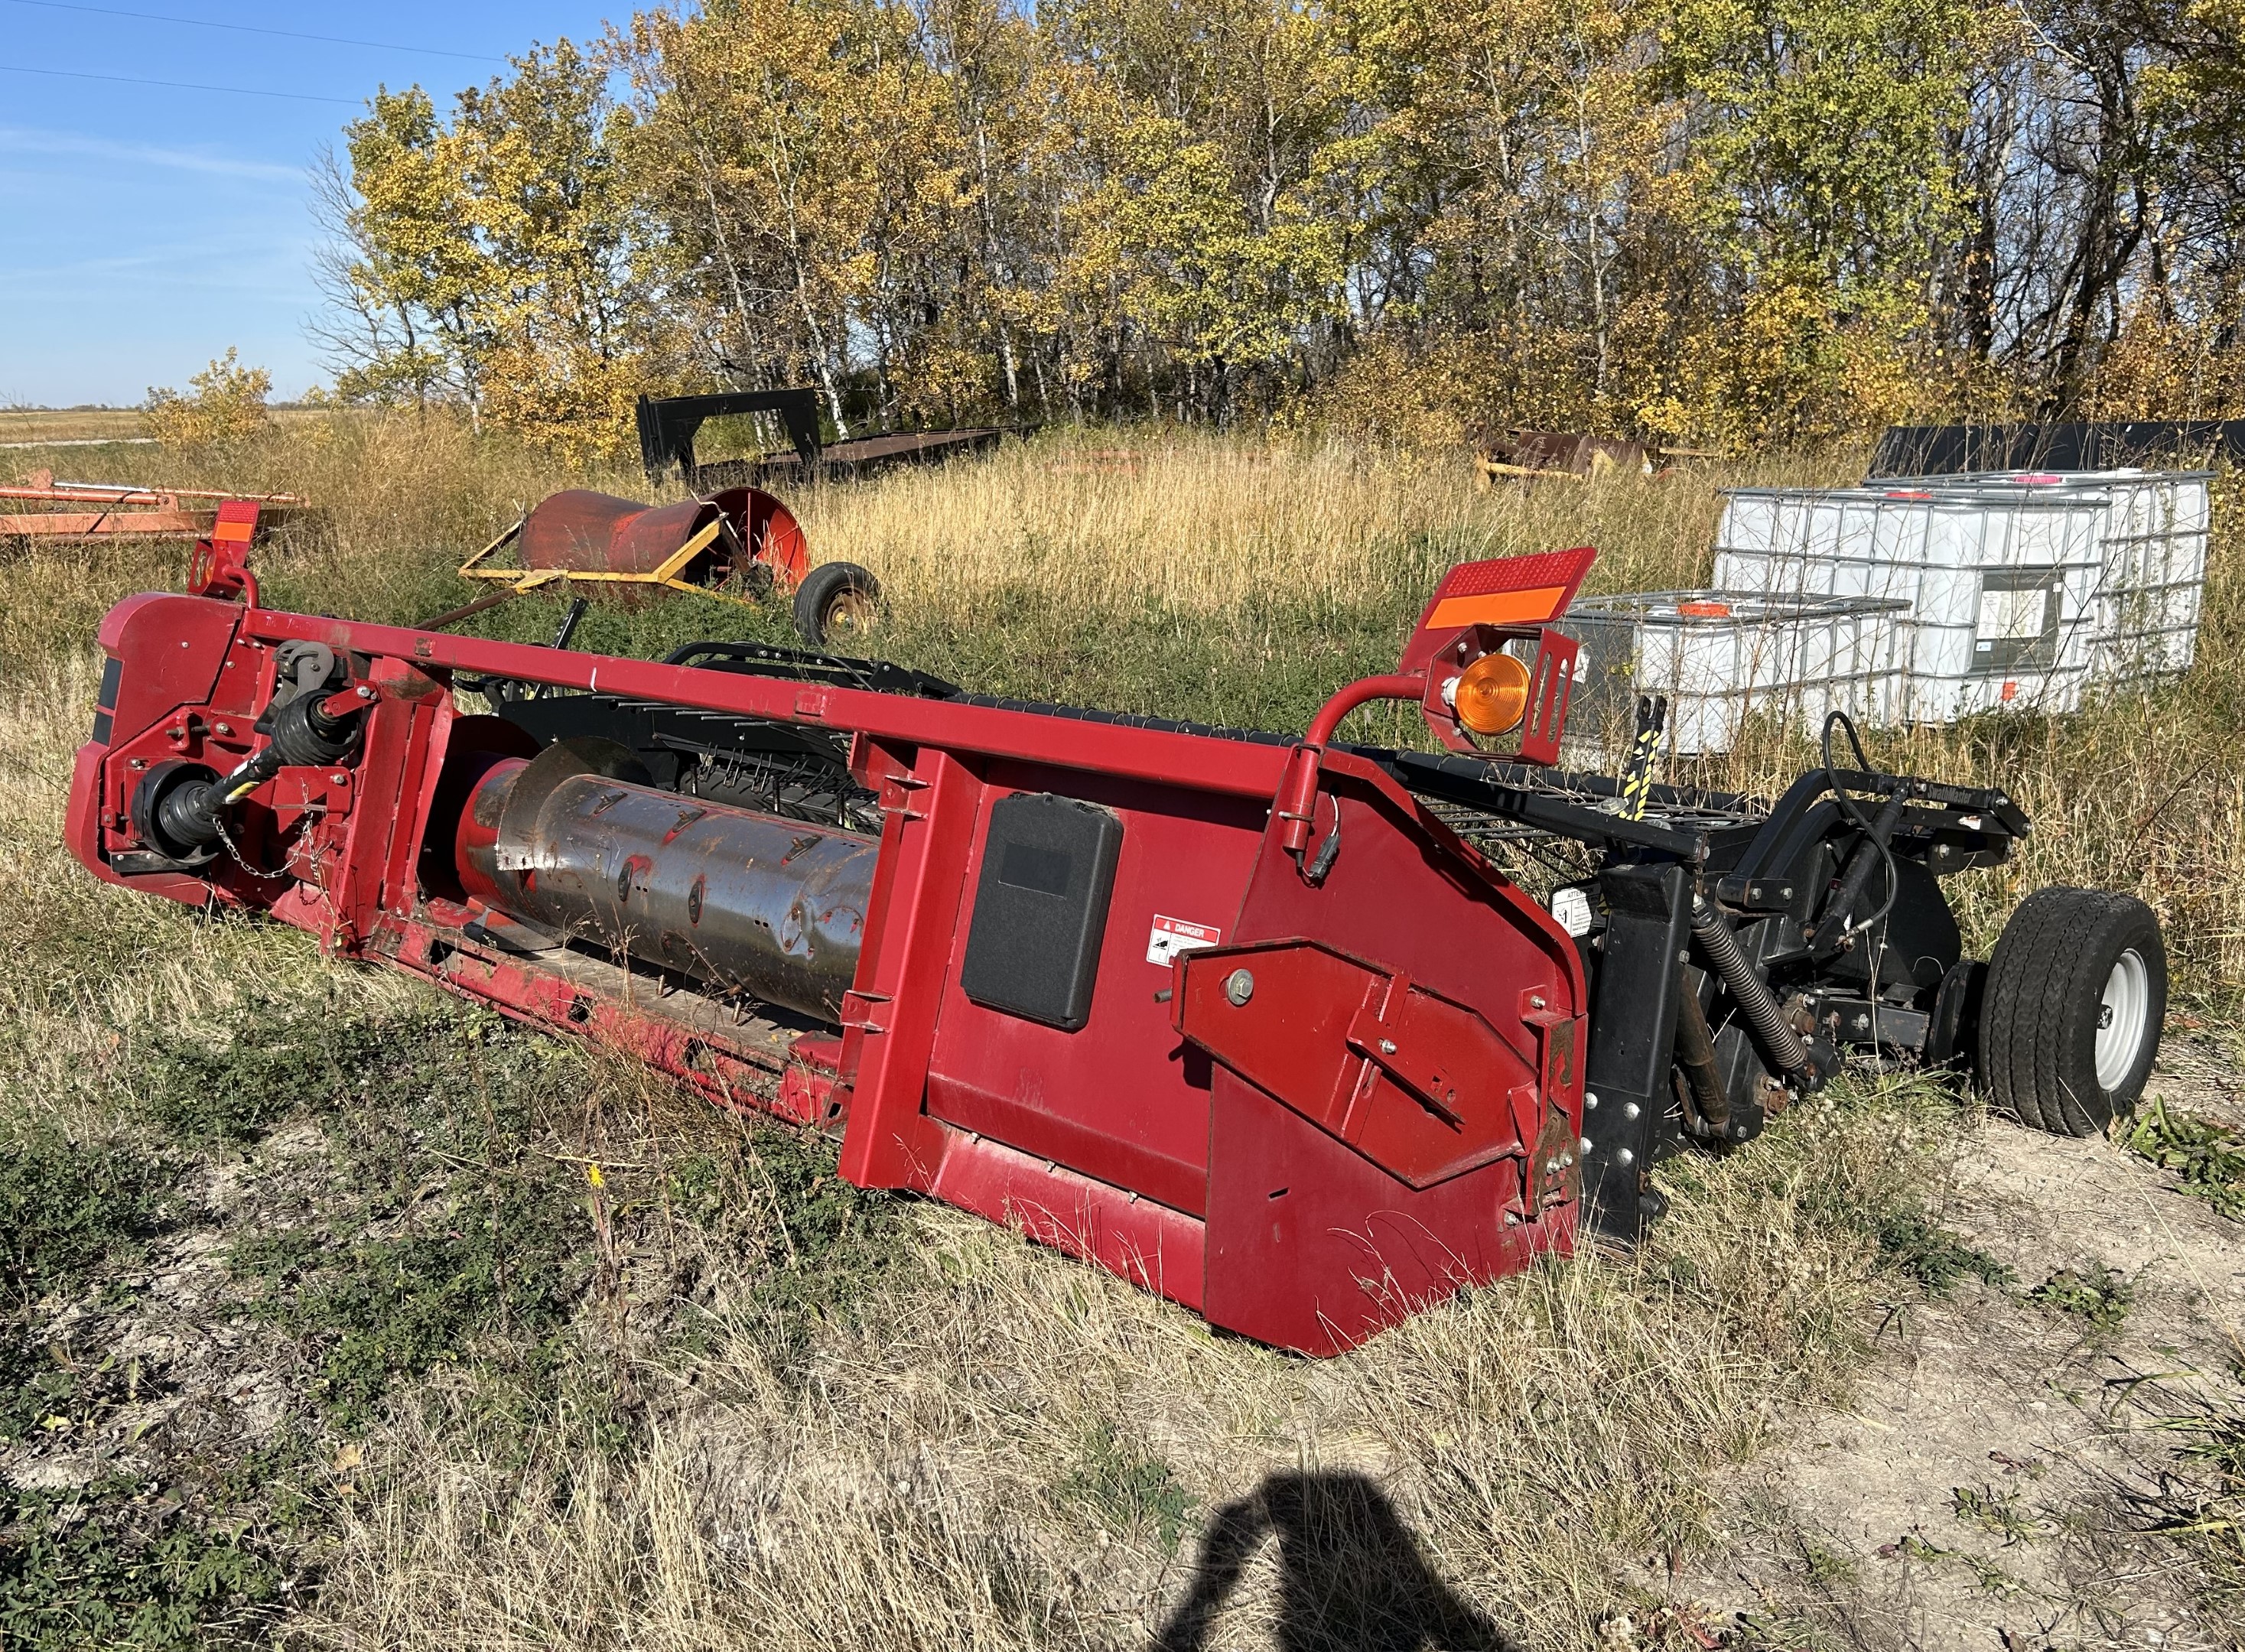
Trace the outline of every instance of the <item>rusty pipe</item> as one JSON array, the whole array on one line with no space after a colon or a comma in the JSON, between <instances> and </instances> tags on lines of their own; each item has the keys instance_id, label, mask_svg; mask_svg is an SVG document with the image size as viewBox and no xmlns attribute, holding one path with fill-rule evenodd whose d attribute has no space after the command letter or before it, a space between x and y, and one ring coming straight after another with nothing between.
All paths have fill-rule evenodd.
<instances>
[{"instance_id":1,"label":"rusty pipe","mask_svg":"<svg viewBox=\"0 0 2245 1652\"><path fill-rule=\"evenodd\" d=\"M496 910L552 931L595 941L645 964L675 972L712 988L834 1022L855 974L878 845L870 838L701 800L593 773L562 774L510 759L492 767L471 791L456 838L456 865L466 892Z\"/></svg>"},{"instance_id":2,"label":"rusty pipe","mask_svg":"<svg viewBox=\"0 0 2245 1652\"><path fill-rule=\"evenodd\" d=\"M1704 1007L1686 969L1681 984L1675 1041L1676 1056L1685 1075L1694 1110L1717 1140L1727 1137L1731 1119L1731 1104L1721 1079L1712 1032Z\"/></svg>"}]
</instances>

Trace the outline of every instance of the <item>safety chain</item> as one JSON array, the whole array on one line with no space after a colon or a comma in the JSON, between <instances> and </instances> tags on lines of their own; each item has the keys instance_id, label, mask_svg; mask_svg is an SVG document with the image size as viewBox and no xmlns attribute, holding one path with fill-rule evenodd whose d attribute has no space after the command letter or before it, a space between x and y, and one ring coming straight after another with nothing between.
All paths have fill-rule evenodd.
<instances>
[{"instance_id":1,"label":"safety chain","mask_svg":"<svg viewBox=\"0 0 2245 1652\"><path fill-rule=\"evenodd\" d=\"M292 876L285 867L280 871L267 871L251 865L247 861L225 828L222 818L215 818L213 823L220 842L230 857L241 869L253 877L266 881L286 881Z\"/></svg>"},{"instance_id":2,"label":"safety chain","mask_svg":"<svg viewBox=\"0 0 2245 1652\"><path fill-rule=\"evenodd\" d=\"M332 922L340 926L347 927L329 888L317 850L308 846L308 856L313 870L309 880ZM294 876L285 865L280 871L267 871L248 864L220 821L216 823L219 836L230 858L252 877L268 882L281 882Z\"/></svg>"}]
</instances>

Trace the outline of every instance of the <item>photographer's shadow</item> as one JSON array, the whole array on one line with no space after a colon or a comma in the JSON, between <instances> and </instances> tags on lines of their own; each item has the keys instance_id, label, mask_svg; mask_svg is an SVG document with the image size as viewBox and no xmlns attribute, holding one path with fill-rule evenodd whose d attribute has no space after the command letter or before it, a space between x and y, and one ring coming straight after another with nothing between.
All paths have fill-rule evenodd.
<instances>
[{"instance_id":1,"label":"photographer's shadow","mask_svg":"<svg viewBox=\"0 0 2245 1652\"><path fill-rule=\"evenodd\" d=\"M1285 1652L1506 1652L1512 1644L1489 1619L1451 1590L1428 1566L1417 1543L1374 1482L1360 1473L1332 1473L1272 1475L1254 1493L1217 1511L1203 1540L1190 1589L1155 1638L1158 1652L1203 1652L1221 1610L1267 1534L1276 1537L1281 1573L1274 1643Z\"/></svg>"}]
</instances>

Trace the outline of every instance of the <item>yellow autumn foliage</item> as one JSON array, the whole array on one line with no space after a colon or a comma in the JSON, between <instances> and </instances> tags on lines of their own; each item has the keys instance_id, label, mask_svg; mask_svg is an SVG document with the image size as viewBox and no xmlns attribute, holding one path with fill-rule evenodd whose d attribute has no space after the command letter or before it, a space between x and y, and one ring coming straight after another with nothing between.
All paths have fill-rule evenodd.
<instances>
[{"instance_id":1,"label":"yellow autumn foliage","mask_svg":"<svg viewBox=\"0 0 2245 1652\"><path fill-rule=\"evenodd\" d=\"M538 46L444 111L419 87L380 94L351 125L325 196L336 240L324 329L343 401L442 403L571 454L627 452L633 398L674 389L815 385L833 437L908 423L1128 417L1334 425L1423 444L1487 423L1557 424L1734 451L1816 442L1901 417L2235 409L2245 389L2235 320L2245 290L2245 30L2235 0L2052 0L2030 24L2004 0L1062 0L1027 10L996 0L727 0L636 15L595 44Z\"/></svg>"},{"instance_id":2,"label":"yellow autumn foliage","mask_svg":"<svg viewBox=\"0 0 2245 1652\"><path fill-rule=\"evenodd\" d=\"M266 432L272 424L267 404L271 389L271 374L265 369L241 365L236 347L228 347L222 358L213 360L205 370L191 377L186 395L168 388L151 388L142 414L148 433L167 449L200 449L237 443Z\"/></svg>"}]
</instances>

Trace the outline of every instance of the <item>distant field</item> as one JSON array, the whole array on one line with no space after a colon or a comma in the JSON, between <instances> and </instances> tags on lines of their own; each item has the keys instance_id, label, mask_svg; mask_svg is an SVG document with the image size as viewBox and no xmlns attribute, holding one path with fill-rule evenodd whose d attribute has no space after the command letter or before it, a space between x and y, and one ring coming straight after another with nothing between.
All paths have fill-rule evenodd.
<instances>
[{"instance_id":1,"label":"distant field","mask_svg":"<svg viewBox=\"0 0 2245 1652\"><path fill-rule=\"evenodd\" d=\"M0 444L15 447L24 444L142 441L147 439L141 412L138 408L89 408L64 410L0 408ZM284 406L273 409L276 422L286 424L320 416L319 410Z\"/></svg>"},{"instance_id":2,"label":"distant field","mask_svg":"<svg viewBox=\"0 0 2245 1652\"><path fill-rule=\"evenodd\" d=\"M10 443L126 440L145 437L141 412L136 409L100 408L61 410L13 409L0 410L0 441Z\"/></svg>"}]
</instances>

